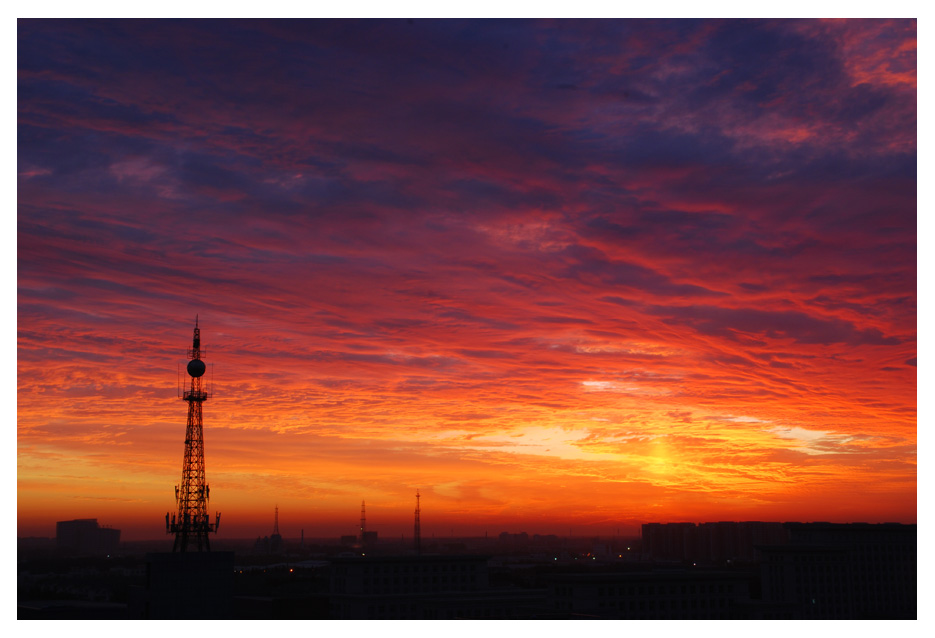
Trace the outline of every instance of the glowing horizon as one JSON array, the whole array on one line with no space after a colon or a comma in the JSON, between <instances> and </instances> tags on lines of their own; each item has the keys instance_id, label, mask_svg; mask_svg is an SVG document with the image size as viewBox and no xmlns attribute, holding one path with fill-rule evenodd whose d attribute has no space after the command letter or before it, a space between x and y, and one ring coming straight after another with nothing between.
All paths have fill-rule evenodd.
<instances>
[{"instance_id":1,"label":"glowing horizon","mask_svg":"<svg viewBox=\"0 0 935 638\"><path fill-rule=\"evenodd\" d=\"M915 20L793 21L18 21L18 26L18 332L17 483L19 536L54 536L54 521L93 517L132 540L161 538L180 478L186 410L175 389L197 313L214 395L204 405L206 474L223 539L269 535L276 504L283 537L356 534L361 499L367 501L368 525L383 537L411 537L416 488L422 493L422 538L501 533L632 533L644 522L734 520L916 522L916 25Z\"/></svg>"}]
</instances>

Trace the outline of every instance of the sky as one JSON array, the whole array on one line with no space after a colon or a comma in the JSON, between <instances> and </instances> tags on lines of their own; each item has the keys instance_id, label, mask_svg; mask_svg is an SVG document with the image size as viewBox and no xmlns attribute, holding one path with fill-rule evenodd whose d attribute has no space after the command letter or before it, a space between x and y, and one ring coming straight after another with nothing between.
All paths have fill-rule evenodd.
<instances>
[{"instance_id":1,"label":"sky","mask_svg":"<svg viewBox=\"0 0 935 638\"><path fill-rule=\"evenodd\" d=\"M187 406L176 394L197 314L212 393L204 408L205 461L212 511L222 512L219 539L271 534L275 506L285 538L355 534L364 500L368 527L384 537L411 536L416 489L420 491L423 538L491 533L628 534L647 522L730 520L916 522L917 139L916 20L398 20L358 21L17 21L17 535L54 536L55 521L94 517L129 540L161 539L181 474Z\"/></svg>"}]
</instances>

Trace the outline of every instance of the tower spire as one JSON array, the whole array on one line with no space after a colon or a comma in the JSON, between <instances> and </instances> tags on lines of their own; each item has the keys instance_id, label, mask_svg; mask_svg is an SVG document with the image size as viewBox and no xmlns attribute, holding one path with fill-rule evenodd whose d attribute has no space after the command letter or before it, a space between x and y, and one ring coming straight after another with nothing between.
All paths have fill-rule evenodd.
<instances>
[{"instance_id":1,"label":"tower spire","mask_svg":"<svg viewBox=\"0 0 935 638\"><path fill-rule=\"evenodd\" d=\"M203 385L203 378L206 368L202 356L197 314L192 344L188 352L189 360L186 369L191 381L188 389L183 390L181 398L188 403L188 412L181 484L175 487L178 514L166 514L166 533L175 535L173 551L185 552L191 540L198 551L210 551L208 532L217 532L220 514L216 513L215 523L209 522L207 508L209 497L209 487L205 479L202 404L209 396Z\"/></svg>"},{"instance_id":2,"label":"tower spire","mask_svg":"<svg viewBox=\"0 0 935 638\"><path fill-rule=\"evenodd\" d=\"M360 529L360 544L363 545L366 528L365 506L365 502L366 501L362 500L361 508Z\"/></svg>"},{"instance_id":3,"label":"tower spire","mask_svg":"<svg viewBox=\"0 0 935 638\"><path fill-rule=\"evenodd\" d=\"M269 538L269 551L274 554L280 553L283 549L283 541L279 531L278 522L278 504L275 508L274 517L274 528L273 532Z\"/></svg>"},{"instance_id":4,"label":"tower spire","mask_svg":"<svg viewBox=\"0 0 935 638\"><path fill-rule=\"evenodd\" d=\"M421 554L421 541L420 518L420 494L417 488L416 499L416 506L414 514L414 548L417 554Z\"/></svg>"}]
</instances>

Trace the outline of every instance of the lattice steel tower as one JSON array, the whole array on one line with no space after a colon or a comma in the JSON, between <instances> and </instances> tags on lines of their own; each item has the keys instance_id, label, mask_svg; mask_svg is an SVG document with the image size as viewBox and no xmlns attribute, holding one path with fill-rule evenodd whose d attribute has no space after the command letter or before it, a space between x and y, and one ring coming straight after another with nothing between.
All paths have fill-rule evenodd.
<instances>
[{"instance_id":1,"label":"lattice steel tower","mask_svg":"<svg viewBox=\"0 0 935 638\"><path fill-rule=\"evenodd\" d=\"M419 503L420 495L417 488L416 501L416 506L414 516L414 548L417 554L421 554L421 543L420 520L420 507Z\"/></svg>"},{"instance_id":2,"label":"lattice steel tower","mask_svg":"<svg viewBox=\"0 0 935 638\"><path fill-rule=\"evenodd\" d=\"M207 368L201 358L200 331L196 315L192 347L188 352L189 361L186 369L191 381L188 389L183 389L180 397L188 403L188 411L181 485L175 487L178 514L166 514L166 534L175 534L173 551L185 552L191 542L198 551L210 551L208 532L218 532L220 514L216 513L215 523L209 522L208 513L209 487L205 478L202 405L209 395L204 386L203 376Z\"/></svg>"},{"instance_id":3,"label":"lattice steel tower","mask_svg":"<svg viewBox=\"0 0 935 638\"><path fill-rule=\"evenodd\" d=\"M269 538L269 547L271 553L278 553L282 551L283 547L283 540L280 534L278 524L278 504L275 508L274 521L274 527L272 535Z\"/></svg>"}]
</instances>

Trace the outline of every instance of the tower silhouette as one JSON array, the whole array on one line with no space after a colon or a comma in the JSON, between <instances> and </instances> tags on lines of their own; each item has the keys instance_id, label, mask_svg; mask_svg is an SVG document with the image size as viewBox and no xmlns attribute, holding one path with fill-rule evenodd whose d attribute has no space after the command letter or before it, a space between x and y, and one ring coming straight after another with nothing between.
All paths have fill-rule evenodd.
<instances>
[{"instance_id":1,"label":"tower silhouette","mask_svg":"<svg viewBox=\"0 0 935 638\"><path fill-rule=\"evenodd\" d=\"M414 516L414 548L417 554L421 554L421 542L420 519L420 507L419 503L420 495L417 488L416 501L416 506Z\"/></svg>"},{"instance_id":2,"label":"tower silhouette","mask_svg":"<svg viewBox=\"0 0 935 638\"><path fill-rule=\"evenodd\" d=\"M275 508L274 519L274 527L272 535L269 538L269 551L274 554L282 551L283 547L283 540L280 534L278 524L278 504Z\"/></svg>"},{"instance_id":3,"label":"tower silhouette","mask_svg":"<svg viewBox=\"0 0 935 638\"><path fill-rule=\"evenodd\" d=\"M366 528L365 505L365 501L362 500L361 508L360 529L360 544L363 545L364 544L364 540Z\"/></svg>"},{"instance_id":4,"label":"tower silhouette","mask_svg":"<svg viewBox=\"0 0 935 638\"><path fill-rule=\"evenodd\" d=\"M166 534L176 534L172 552L185 552L191 542L198 551L210 551L208 532L217 532L220 516L218 512L214 523L209 522L207 508L209 497L209 487L205 479L202 404L210 396L204 387L203 376L207 368L201 358L200 331L196 315L192 347L188 352L189 361L186 370L191 379L190 386L182 391L181 398L188 403L188 409L181 485L176 485L175 490L178 509L177 514L166 514Z\"/></svg>"}]
</instances>

